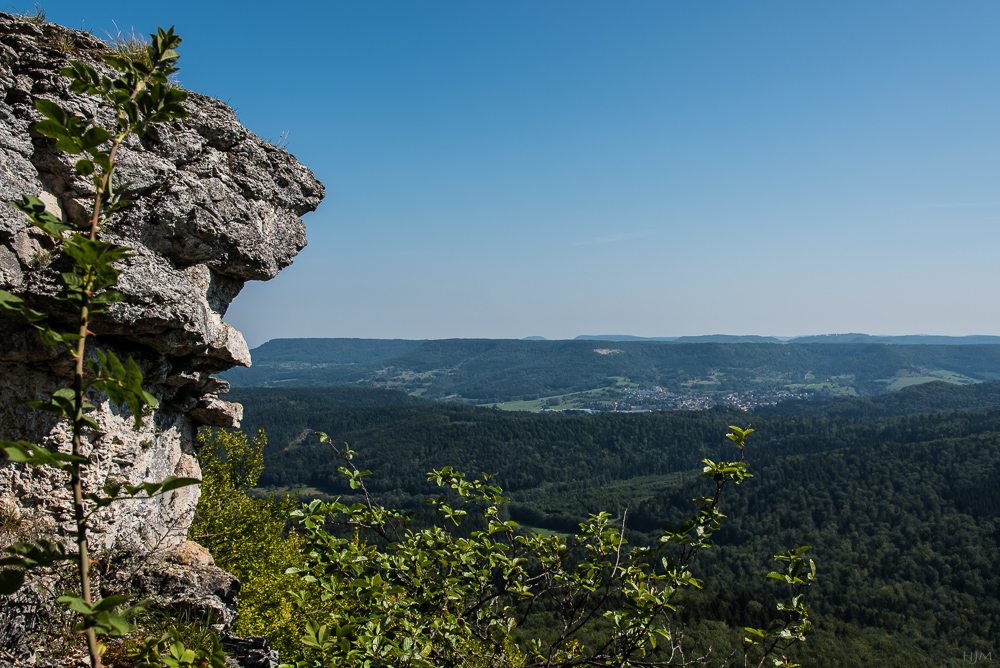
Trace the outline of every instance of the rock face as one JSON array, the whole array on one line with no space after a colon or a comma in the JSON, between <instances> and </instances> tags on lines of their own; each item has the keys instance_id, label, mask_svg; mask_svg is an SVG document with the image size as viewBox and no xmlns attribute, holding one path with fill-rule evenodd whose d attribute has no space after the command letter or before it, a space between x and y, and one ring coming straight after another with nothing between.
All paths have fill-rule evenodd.
<instances>
[{"instance_id":1,"label":"rock face","mask_svg":"<svg viewBox=\"0 0 1000 668\"><path fill-rule=\"evenodd\" d=\"M145 376L145 388L159 398L160 406L135 430L130 413L103 401L95 416L104 433L94 439L86 483L92 490L110 482L156 481L168 475L200 476L192 444L199 425L238 427L243 408L220 399L229 384L210 375L237 365L249 366L251 358L242 335L221 319L246 280L268 280L289 264L306 243L301 215L318 207L324 188L292 155L259 139L238 122L232 109L217 100L191 93L185 105L191 117L154 128L121 148L116 182L131 182L126 198L136 200L105 228L104 238L133 248L135 255L124 262L119 288L125 298L92 325L98 347L136 360ZM50 24L35 24L0 12L0 199L10 201L24 194L38 195L54 214L82 225L93 184L74 174L71 161L31 128L41 117L33 107L34 98L48 99L109 129L114 126L112 114L94 97L73 94L59 71L73 58L115 76L96 55L108 47L91 35ZM41 345L35 332L13 318L0 316L0 439L66 444L67 430L41 413L23 408L15 401L40 398L66 384L71 371L68 359ZM97 552L164 550L183 541L199 492L195 486L153 500L131 501L106 509L93 520L93 544ZM0 203L0 286L60 318L68 316L52 298L60 259L44 235L35 234L21 213ZM65 482L53 473L5 462L0 465L0 515L40 533L65 534L71 518Z\"/></svg>"}]
</instances>

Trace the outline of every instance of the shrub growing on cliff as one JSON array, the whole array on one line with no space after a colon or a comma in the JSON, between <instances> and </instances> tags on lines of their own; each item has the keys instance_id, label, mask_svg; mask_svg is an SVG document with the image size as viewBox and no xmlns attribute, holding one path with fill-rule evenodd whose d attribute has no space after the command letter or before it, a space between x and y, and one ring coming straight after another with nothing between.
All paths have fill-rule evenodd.
<instances>
[{"instance_id":1,"label":"shrub growing on cliff","mask_svg":"<svg viewBox=\"0 0 1000 668\"><path fill-rule=\"evenodd\" d=\"M34 106L45 118L33 126L35 131L55 141L56 149L77 157L74 167L77 176L92 179L94 193L87 225L79 230L49 213L38 198L28 194L12 205L27 215L31 224L50 239L55 257L53 277L59 288L54 298L66 305L59 310L73 314L67 327L13 294L0 290L0 310L18 314L34 327L45 345L57 347L72 360L74 372L71 387L53 390L48 401L25 401L26 405L55 415L68 423L70 434L69 452L25 441L0 442L0 447L9 459L31 466L48 466L66 473L72 498L75 552L68 552L63 544L40 539L30 543L15 543L0 562L0 594L12 594L24 584L26 571L72 560L76 567L80 592L63 594L58 600L79 616L78 630L85 634L91 666L100 667L103 648L98 635L123 635L133 629L128 619L142 610L142 605L124 608L129 596L97 597L91 586L88 535L90 514L122 498L161 494L199 481L194 479L170 477L158 483L104 485L100 492L84 492L83 474L90 461L94 434L100 434L100 426L89 414L103 392L114 404L130 407L137 426L141 424L146 406L156 406L157 400L142 388L142 373L130 357L124 362L92 345L92 319L122 298L115 288L120 274L116 264L130 256L130 249L102 240L100 232L112 216L131 202L123 197L128 185L115 180L116 158L120 146L131 135L144 135L149 125L187 116L182 103L187 94L167 85L167 77L176 71L178 36L160 28L148 47L146 64L110 53L101 57L120 74L115 80L101 74L86 63L74 61L61 73L70 79L73 93L100 96L115 113L115 126L110 130L72 113L53 101L37 99Z\"/></svg>"}]
</instances>

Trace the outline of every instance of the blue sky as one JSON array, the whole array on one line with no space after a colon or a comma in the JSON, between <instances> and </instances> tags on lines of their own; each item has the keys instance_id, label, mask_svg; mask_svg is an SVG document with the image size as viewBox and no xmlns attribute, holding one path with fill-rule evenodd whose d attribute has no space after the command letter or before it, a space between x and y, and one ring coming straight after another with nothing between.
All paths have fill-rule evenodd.
<instances>
[{"instance_id":1,"label":"blue sky","mask_svg":"<svg viewBox=\"0 0 1000 668\"><path fill-rule=\"evenodd\" d=\"M309 336L390 338L525 337L571 338L579 334L690 335L717 333L789 335L857 331L875 334L999 334L1000 248L1000 4L991 1L802 3L517 1L493 2L146 2L61 0L43 3L50 20L102 34L117 27L145 33L174 23L183 39L180 80L185 87L229 102L247 127L265 139L288 133L288 148L325 183L328 195L318 211L305 217L310 246L271 283L249 283L226 317L255 346L271 338Z\"/></svg>"}]
</instances>

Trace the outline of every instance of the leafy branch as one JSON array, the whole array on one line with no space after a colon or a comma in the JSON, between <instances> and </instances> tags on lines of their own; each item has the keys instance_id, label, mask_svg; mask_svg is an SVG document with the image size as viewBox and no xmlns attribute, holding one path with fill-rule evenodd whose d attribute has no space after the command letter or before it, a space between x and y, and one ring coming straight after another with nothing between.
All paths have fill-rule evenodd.
<instances>
[{"instance_id":1,"label":"leafy branch","mask_svg":"<svg viewBox=\"0 0 1000 668\"><path fill-rule=\"evenodd\" d=\"M678 529L667 525L656 545L628 547L625 537L625 512L617 523L606 512L591 516L571 539L523 531L516 522L503 520L502 507L508 500L486 474L474 481L448 467L428 473L428 480L444 490L426 501L437 521L422 530L409 526L415 515L382 508L366 489L364 478L371 474L355 467L351 448L335 448L344 462L341 472L364 502L314 501L292 513L304 536L303 564L289 570L310 585L297 593L298 602L310 618L301 641L306 650L295 668L322 668L328 666L487 666L528 668L586 666L663 666L707 663L708 655L685 657L683 633L675 617L674 597L685 587L702 588L689 565L696 552L713 546L711 537L725 517L718 508L725 487L750 477L742 457L748 435L754 430L734 427L728 436L741 451L739 461L705 462L703 474L717 484L713 496L694 500L699 510ZM805 612L799 591L781 612L791 612L776 633L783 638L804 637L810 627L798 621ZM550 638L521 639L518 630L536 613L554 615L555 628ZM765 658L783 647L767 630ZM680 555L664 554L671 543L680 546ZM325 434L319 434L321 441L333 445Z\"/></svg>"},{"instance_id":2,"label":"leafy branch","mask_svg":"<svg viewBox=\"0 0 1000 668\"><path fill-rule=\"evenodd\" d=\"M130 249L101 239L99 233L110 217L132 202L124 197L130 183L116 183L117 153L129 135L143 136L151 124L185 117L185 92L168 85L167 77L177 71L179 36L160 28L147 47L148 59L130 59L114 54L102 54L103 61L120 74L113 79L76 60L62 71L74 93L101 97L115 112L115 126L111 131L71 113L55 102L37 98L34 106L44 118L33 129L54 141L56 150L79 157L74 164L75 175L92 179L94 190L88 224L82 231L52 215L38 197L26 195L11 204L26 215L30 223L48 237L65 260L56 278L59 288L53 299L66 303L75 315L75 323L68 329L59 328L45 311L35 309L22 297L0 290L0 310L19 315L38 332L43 345L61 347L75 362L72 386L53 391L47 401L26 401L22 403L66 421L72 430L70 453L24 441L0 441L0 448L10 460L30 466L46 466L67 473L72 494L75 552L67 552L65 546L40 539L33 544L17 543L6 551L12 556L0 559L0 594L9 595L23 586L26 572L68 559L76 564L81 594L69 593L57 599L81 618L76 628L85 634L91 665L100 668L102 648L97 635L121 635L134 629L129 620L146 609L140 604L124 608L130 597L118 596L96 600L92 590L88 536L89 521L94 512L124 498L149 497L200 482L196 479L171 477L157 483L104 486L102 494L83 492L82 472L91 462L83 447L86 434L101 432L99 423L89 414L97 409L92 399L101 392L117 405L129 405L137 428L141 425L145 408L157 406L157 399L142 388L143 375L131 357L123 363L115 354L89 346L96 360L87 356L92 319L123 298L116 290L120 271L117 265L132 256Z\"/></svg>"}]
</instances>

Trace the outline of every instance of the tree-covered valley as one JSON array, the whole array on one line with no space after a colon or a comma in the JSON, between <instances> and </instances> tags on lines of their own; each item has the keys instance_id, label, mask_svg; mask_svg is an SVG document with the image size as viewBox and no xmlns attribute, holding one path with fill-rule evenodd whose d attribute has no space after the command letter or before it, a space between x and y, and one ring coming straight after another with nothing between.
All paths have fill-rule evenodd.
<instances>
[{"instance_id":1,"label":"tree-covered valley","mask_svg":"<svg viewBox=\"0 0 1000 668\"><path fill-rule=\"evenodd\" d=\"M372 471L366 487L388 506L415 508L432 492L425 473L448 465L471 474L490 473L511 499L506 512L524 527L543 532L570 533L591 514L604 510L626 526L629 542L651 545L661 526L690 514L690 500L706 493L700 461L731 458L732 444L723 437L728 425L752 423L756 430L746 455L753 478L733 489L721 507L727 517L713 547L698 554L696 567L705 577L704 590L684 597L681 613L695 636L719 649L736 646L741 626L762 624L777 595L764 576L770 570L769 555L793 545L810 545L819 567L819 583L809 595L818 627L794 657L811 666L875 665L898 666L960 665L971 652L993 652L1000 623L1000 580L994 565L1000 561L1000 487L1000 382L966 386L930 382L880 396L784 403L756 413L723 410L580 415L515 413L454 404L435 403L398 392L353 387L237 388L229 396L245 406L244 430L264 429L268 436L259 491L299 491L301 496L357 497L337 469L342 465L330 445L319 443L314 431L326 432L333 443L347 443L358 452L358 466Z\"/></svg>"}]
</instances>

